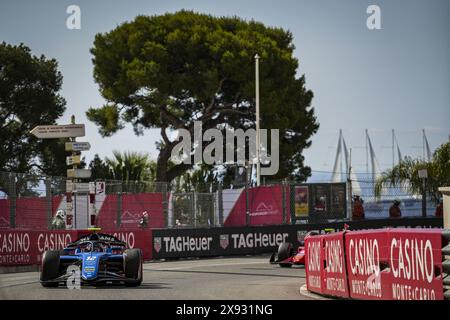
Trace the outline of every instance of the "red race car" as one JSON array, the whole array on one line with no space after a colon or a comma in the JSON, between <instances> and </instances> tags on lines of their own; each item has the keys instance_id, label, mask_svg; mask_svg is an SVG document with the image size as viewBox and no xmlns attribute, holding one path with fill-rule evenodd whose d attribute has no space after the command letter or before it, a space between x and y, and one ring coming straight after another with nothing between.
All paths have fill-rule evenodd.
<instances>
[{"instance_id":1,"label":"red race car","mask_svg":"<svg viewBox=\"0 0 450 320\"><path fill-rule=\"evenodd\" d=\"M305 249L303 243L299 246L296 253L291 243L285 242L280 245L277 252L273 253L270 258L270 264L278 264L282 267L292 267L292 265L305 265Z\"/></svg>"},{"instance_id":2,"label":"red race car","mask_svg":"<svg viewBox=\"0 0 450 320\"><path fill-rule=\"evenodd\" d=\"M288 242L284 242L279 245L278 251L272 254L269 262L272 264L277 264L281 267L289 268L293 265L305 265L305 249L304 245L305 245L304 239L307 237L316 235L320 234L316 231L309 231L301 241L299 240L299 246L296 253L292 244Z\"/></svg>"}]
</instances>

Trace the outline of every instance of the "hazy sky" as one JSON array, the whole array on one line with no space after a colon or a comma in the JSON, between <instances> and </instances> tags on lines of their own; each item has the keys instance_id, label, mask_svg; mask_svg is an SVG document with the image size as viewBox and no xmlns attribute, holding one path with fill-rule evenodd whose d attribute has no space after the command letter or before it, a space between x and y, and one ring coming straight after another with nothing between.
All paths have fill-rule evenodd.
<instances>
[{"instance_id":1,"label":"hazy sky","mask_svg":"<svg viewBox=\"0 0 450 320\"><path fill-rule=\"evenodd\" d=\"M361 0L259 1L213 0L81 1L34 1L0 0L0 41L15 44L22 42L31 48L33 53L57 59L64 78L62 94L67 99L67 110L59 123L69 123L71 113L75 114L78 123L86 123L87 136L78 140L91 142L92 150L84 153L89 162L96 152L102 156L112 156L112 150L128 150L147 151L156 159L155 141L159 140L159 130L147 130L144 137L135 137L130 126L110 138L101 138L95 125L87 121L85 112L89 106L101 106L104 102L92 77L93 70L90 51L96 33L109 31L122 22L131 20L138 14L152 15L173 12L184 8L215 15L236 15L246 19L254 19L269 25L288 29L294 34L295 54L300 60L299 75L305 74L307 87L313 90L315 97L313 102L320 125L319 131L312 139L312 147L305 152L306 164L316 171L332 171L339 129L342 128L347 144L353 151L353 163L356 171L365 171L364 129L368 129L381 167L384 169L392 165L391 140L391 129L395 128L402 153L406 155L422 156L422 141L421 130L425 128L432 151L450 136L450 1L446 0ZM66 29L66 8L74 3L81 8L81 30ZM369 30L366 26L367 6L375 4L381 7L381 30Z\"/></svg>"}]
</instances>

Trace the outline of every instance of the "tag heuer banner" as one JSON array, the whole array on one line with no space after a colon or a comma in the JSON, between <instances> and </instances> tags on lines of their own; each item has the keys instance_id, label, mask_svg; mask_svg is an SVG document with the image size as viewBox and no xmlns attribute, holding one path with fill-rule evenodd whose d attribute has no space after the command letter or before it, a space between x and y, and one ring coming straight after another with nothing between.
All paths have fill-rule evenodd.
<instances>
[{"instance_id":1,"label":"tag heuer banner","mask_svg":"<svg viewBox=\"0 0 450 320\"><path fill-rule=\"evenodd\" d=\"M436 218L406 218L404 219L384 219L327 223L250 227L190 229L177 228L171 229L153 229L153 258L158 259L167 258L221 256L254 254L275 252L280 244L284 242L291 242L296 249L302 243L308 231L316 231L324 234L325 229L336 230L343 230L345 222L351 230L383 228L387 226L396 227L442 227L442 219Z\"/></svg>"}]
</instances>

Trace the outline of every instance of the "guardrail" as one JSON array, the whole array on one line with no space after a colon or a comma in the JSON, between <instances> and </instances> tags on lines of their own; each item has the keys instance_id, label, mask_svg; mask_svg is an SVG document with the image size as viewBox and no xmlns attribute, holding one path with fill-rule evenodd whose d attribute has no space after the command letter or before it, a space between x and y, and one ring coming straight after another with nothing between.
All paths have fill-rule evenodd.
<instances>
[{"instance_id":1,"label":"guardrail","mask_svg":"<svg viewBox=\"0 0 450 320\"><path fill-rule=\"evenodd\" d=\"M307 237L305 241L306 261L305 266L308 290L327 296L360 299L397 300L441 300L448 296L448 290L444 293L444 277L448 278L444 271L448 273L449 265L447 261L442 262L442 258L448 250L447 243L442 240L450 234L439 229L389 229L380 230L346 231L337 233Z\"/></svg>"},{"instance_id":2,"label":"guardrail","mask_svg":"<svg viewBox=\"0 0 450 320\"><path fill-rule=\"evenodd\" d=\"M298 247L308 231L317 231L321 233L330 228L335 231L343 230L346 223L352 230L382 228L386 226L409 227L442 228L442 219L436 218L406 218L404 219L389 219L308 224L248 227L184 229L132 229L128 230L108 228L102 229L102 232L113 234L117 236L128 243L130 247L137 247L142 248L145 260L187 257L206 257L270 253L276 251L280 243L287 241ZM37 264L44 250L51 249L60 249L87 231L65 231L0 229L0 266L13 265Z\"/></svg>"}]
</instances>

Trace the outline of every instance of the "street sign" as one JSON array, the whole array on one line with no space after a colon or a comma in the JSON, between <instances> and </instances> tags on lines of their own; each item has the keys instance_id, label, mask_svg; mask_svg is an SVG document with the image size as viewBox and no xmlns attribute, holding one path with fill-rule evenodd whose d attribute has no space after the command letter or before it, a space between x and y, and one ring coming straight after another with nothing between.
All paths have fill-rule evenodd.
<instances>
[{"instance_id":1,"label":"street sign","mask_svg":"<svg viewBox=\"0 0 450 320\"><path fill-rule=\"evenodd\" d=\"M420 169L422 170L418 170L418 175L420 179L427 179L428 177L427 173L427 169Z\"/></svg>"},{"instance_id":2,"label":"street sign","mask_svg":"<svg viewBox=\"0 0 450 320\"><path fill-rule=\"evenodd\" d=\"M85 136L85 124L69 124L67 125L43 125L37 126L31 130L32 134L41 139L62 138L80 137Z\"/></svg>"},{"instance_id":3,"label":"street sign","mask_svg":"<svg viewBox=\"0 0 450 320\"><path fill-rule=\"evenodd\" d=\"M66 180L66 191L67 193L71 193L73 191L74 185L72 181L70 180Z\"/></svg>"},{"instance_id":4,"label":"street sign","mask_svg":"<svg viewBox=\"0 0 450 320\"><path fill-rule=\"evenodd\" d=\"M80 164L81 162L81 156L79 155L75 156L70 156L66 157L66 162L67 166L76 165Z\"/></svg>"},{"instance_id":5,"label":"street sign","mask_svg":"<svg viewBox=\"0 0 450 320\"><path fill-rule=\"evenodd\" d=\"M89 182L89 193L91 194L95 194L96 192L96 182Z\"/></svg>"},{"instance_id":6,"label":"street sign","mask_svg":"<svg viewBox=\"0 0 450 320\"><path fill-rule=\"evenodd\" d=\"M89 193L90 189L89 183L75 183L74 187L74 191L81 193Z\"/></svg>"},{"instance_id":7,"label":"street sign","mask_svg":"<svg viewBox=\"0 0 450 320\"><path fill-rule=\"evenodd\" d=\"M90 150L91 146L89 142L66 142L65 145L65 150L68 151L85 151Z\"/></svg>"},{"instance_id":8,"label":"street sign","mask_svg":"<svg viewBox=\"0 0 450 320\"><path fill-rule=\"evenodd\" d=\"M91 184L93 183L75 183L70 180L66 180L66 192L70 193L74 192L85 193L92 193L91 191L92 187Z\"/></svg>"},{"instance_id":9,"label":"street sign","mask_svg":"<svg viewBox=\"0 0 450 320\"><path fill-rule=\"evenodd\" d=\"M91 176L91 170L85 169L68 169L67 172L67 177L70 178L90 178Z\"/></svg>"},{"instance_id":10,"label":"street sign","mask_svg":"<svg viewBox=\"0 0 450 320\"><path fill-rule=\"evenodd\" d=\"M94 193L99 194L104 194L105 192L105 185L106 185L105 181L98 181L100 182L96 182L96 192Z\"/></svg>"}]
</instances>

